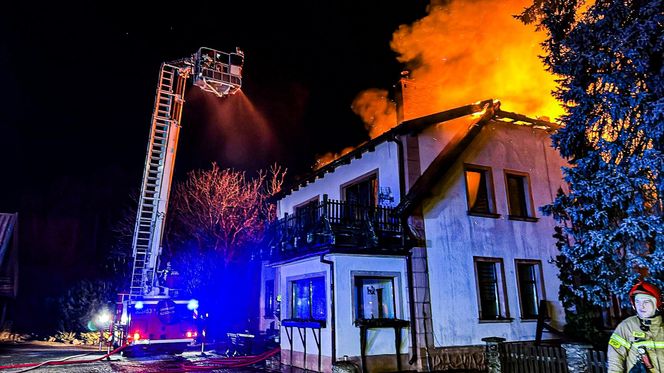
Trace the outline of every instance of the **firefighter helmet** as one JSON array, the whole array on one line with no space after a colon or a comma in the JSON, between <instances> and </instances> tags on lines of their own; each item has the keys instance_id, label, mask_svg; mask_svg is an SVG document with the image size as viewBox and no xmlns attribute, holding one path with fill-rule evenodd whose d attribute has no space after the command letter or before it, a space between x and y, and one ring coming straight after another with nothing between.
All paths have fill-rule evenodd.
<instances>
[{"instance_id":1,"label":"firefighter helmet","mask_svg":"<svg viewBox=\"0 0 664 373\"><path fill-rule=\"evenodd\" d=\"M635 307L635 301L634 299L636 294L646 294L652 296L656 299L656 309L660 311L662 304L661 293L659 288L653 284L644 281L640 281L634 285L629 292L630 301L633 307Z\"/></svg>"}]
</instances>

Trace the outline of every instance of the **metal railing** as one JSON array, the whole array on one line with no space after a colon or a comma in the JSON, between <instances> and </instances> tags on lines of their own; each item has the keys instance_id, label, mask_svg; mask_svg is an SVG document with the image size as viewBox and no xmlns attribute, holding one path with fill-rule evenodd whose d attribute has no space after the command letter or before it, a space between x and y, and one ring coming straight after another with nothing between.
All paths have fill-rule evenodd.
<instances>
[{"instance_id":1,"label":"metal railing","mask_svg":"<svg viewBox=\"0 0 664 373\"><path fill-rule=\"evenodd\" d=\"M267 256L275 259L318 251L330 248L365 249L387 250L392 252L402 248L402 239L403 231L399 218L394 213L394 208L382 206L370 206L344 201L331 200L324 195L322 201L299 210L294 214L286 214L284 218L278 220L271 224L267 233L269 252Z\"/></svg>"}]
</instances>

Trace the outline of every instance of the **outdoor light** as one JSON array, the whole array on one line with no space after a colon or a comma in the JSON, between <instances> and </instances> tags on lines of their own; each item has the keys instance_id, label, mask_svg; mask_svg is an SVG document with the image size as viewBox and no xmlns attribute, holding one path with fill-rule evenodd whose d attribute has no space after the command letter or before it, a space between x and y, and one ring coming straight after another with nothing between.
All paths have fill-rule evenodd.
<instances>
[{"instance_id":1,"label":"outdoor light","mask_svg":"<svg viewBox=\"0 0 664 373\"><path fill-rule=\"evenodd\" d=\"M199 305L199 303L196 299L191 299L188 303L187 305L187 309L192 311L198 309Z\"/></svg>"},{"instance_id":2,"label":"outdoor light","mask_svg":"<svg viewBox=\"0 0 664 373\"><path fill-rule=\"evenodd\" d=\"M110 321L110 316L108 312L105 311L101 311L103 312L98 316L98 323L101 325L105 325L109 323Z\"/></svg>"},{"instance_id":3,"label":"outdoor light","mask_svg":"<svg viewBox=\"0 0 664 373\"><path fill-rule=\"evenodd\" d=\"M134 308L138 310L143 309L144 305L142 301L137 301L134 306Z\"/></svg>"}]
</instances>

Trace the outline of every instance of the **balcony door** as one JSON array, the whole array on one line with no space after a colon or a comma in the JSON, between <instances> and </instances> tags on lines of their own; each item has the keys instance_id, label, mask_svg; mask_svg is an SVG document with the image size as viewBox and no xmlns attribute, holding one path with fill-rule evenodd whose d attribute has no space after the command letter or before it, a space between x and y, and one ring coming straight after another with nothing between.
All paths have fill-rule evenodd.
<instances>
[{"instance_id":1,"label":"balcony door","mask_svg":"<svg viewBox=\"0 0 664 373\"><path fill-rule=\"evenodd\" d=\"M369 175L351 183L343 187L344 200L350 204L354 204L362 206L376 206L377 194L377 176L375 172Z\"/></svg>"},{"instance_id":2,"label":"balcony door","mask_svg":"<svg viewBox=\"0 0 664 373\"><path fill-rule=\"evenodd\" d=\"M370 219L374 216L374 208L377 204L377 192L378 188L377 179L377 173L374 172L368 175L350 183L342 187L342 194L346 203L345 216L347 224L351 224L363 221L366 217Z\"/></svg>"}]
</instances>

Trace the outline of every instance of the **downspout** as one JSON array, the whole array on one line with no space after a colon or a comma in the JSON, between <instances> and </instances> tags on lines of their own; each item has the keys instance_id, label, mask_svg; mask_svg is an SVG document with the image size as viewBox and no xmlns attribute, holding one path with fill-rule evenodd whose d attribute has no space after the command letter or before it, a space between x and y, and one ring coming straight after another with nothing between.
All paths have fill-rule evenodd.
<instances>
[{"instance_id":1,"label":"downspout","mask_svg":"<svg viewBox=\"0 0 664 373\"><path fill-rule=\"evenodd\" d=\"M330 260L325 259L325 254L322 254L320 258L320 262L324 264L328 264L330 269L330 301L331 311L330 315L331 319L330 325L331 343L331 361L332 363L336 362L336 338L335 325L336 321L335 304L335 292L334 288L335 284L334 277L334 262Z\"/></svg>"},{"instance_id":2,"label":"downspout","mask_svg":"<svg viewBox=\"0 0 664 373\"><path fill-rule=\"evenodd\" d=\"M407 221L407 217L400 216L403 231L402 238L402 246L407 252L406 260L407 268L407 277L409 305L412 353L411 359L407 363L412 366L416 361L418 355L416 326L416 312L413 280L412 262L411 241L406 239L406 234L409 234ZM405 160L403 144L396 134L391 137L387 140L395 143L397 147L398 157L398 165L399 183L400 199L404 198L406 194L405 177L404 166Z\"/></svg>"}]
</instances>

